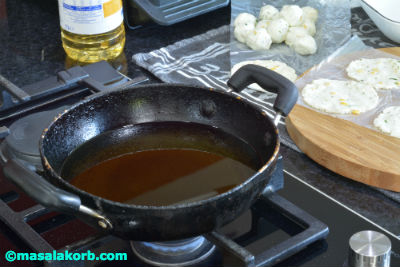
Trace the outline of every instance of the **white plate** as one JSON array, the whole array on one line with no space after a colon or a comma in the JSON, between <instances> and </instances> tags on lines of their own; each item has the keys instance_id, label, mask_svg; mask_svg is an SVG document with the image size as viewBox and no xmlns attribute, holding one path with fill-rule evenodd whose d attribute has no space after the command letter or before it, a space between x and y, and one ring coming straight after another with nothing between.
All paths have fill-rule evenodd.
<instances>
[{"instance_id":1,"label":"white plate","mask_svg":"<svg viewBox=\"0 0 400 267\"><path fill-rule=\"evenodd\" d=\"M363 9L382 32L388 38L395 42L400 43L400 0L361 0L360 2Z\"/></svg>"}]
</instances>

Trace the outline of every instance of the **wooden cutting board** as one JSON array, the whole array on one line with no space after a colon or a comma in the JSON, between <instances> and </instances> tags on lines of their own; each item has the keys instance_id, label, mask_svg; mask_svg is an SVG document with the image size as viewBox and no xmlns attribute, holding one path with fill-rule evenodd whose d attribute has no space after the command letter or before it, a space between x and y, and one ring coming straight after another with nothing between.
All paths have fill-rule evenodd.
<instances>
[{"instance_id":1,"label":"wooden cutting board","mask_svg":"<svg viewBox=\"0 0 400 267\"><path fill-rule=\"evenodd\" d=\"M300 149L308 156L321 165L345 177L370 185L398 192L400 192L400 139L392 137L358 125L351 122L320 113L297 104L286 119L286 124L289 135ZM382 49L383 51L400 56L400 47Z\"/></svg>"}]
</instances>

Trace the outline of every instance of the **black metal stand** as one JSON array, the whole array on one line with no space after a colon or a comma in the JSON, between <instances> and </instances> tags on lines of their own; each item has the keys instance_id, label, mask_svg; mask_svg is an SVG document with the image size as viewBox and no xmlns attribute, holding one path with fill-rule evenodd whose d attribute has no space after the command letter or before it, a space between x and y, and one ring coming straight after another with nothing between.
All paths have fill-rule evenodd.
<instances>
[{"instance_id":1,"label":"black metal stand","mask_svg":"<svg viewBox=\"0 0 400 267\"><path fill-rule=\"evenodd\" d=\"M0 108L0 125L3 125L4 121L15 117L50 105L50 104L76 96L82 97L96 93L109 91L115 88L120 88L141 83L148 80L146 77L142 76L131 79L121 74L105 61L101 61L83 67L77 66L68 69L64 71L60 71L57 75L30 85L20 88L9 81L4 77L0 75L0 91L3 102Z\"/></svg>"}]
</instances>

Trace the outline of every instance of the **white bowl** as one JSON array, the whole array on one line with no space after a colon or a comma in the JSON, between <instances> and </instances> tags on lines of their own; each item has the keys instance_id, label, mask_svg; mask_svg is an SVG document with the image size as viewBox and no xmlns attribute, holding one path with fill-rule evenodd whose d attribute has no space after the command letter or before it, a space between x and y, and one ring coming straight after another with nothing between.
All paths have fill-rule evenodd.
<instances>
[{"instance_id":1,"label":"white bowl","mask_svg":"<svg viewBox=\"0 0 400 267\"><path fill-rule=\"evenodd\" d=\"M385 36L395 42L400 43L400 0L360 0L361 5L364 10Z\"/></svg>"}]
</instances>

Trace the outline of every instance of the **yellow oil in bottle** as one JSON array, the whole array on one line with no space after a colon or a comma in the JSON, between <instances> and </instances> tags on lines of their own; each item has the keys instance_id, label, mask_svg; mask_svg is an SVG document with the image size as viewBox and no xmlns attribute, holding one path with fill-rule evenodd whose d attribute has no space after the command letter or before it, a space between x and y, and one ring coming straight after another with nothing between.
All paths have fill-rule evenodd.
<instances>
[{"instance_id":1,"label":"yellow oil in bottle","mask_svg":"<svg viewBox=\"0 0 400 267\"><path fill-rule=\"evenodd\" d=\"M74 60L85 63L91 63L103 60L112 60L118 57L124 49L125 41L125 30L123 22L122 0L97 0L89 2L80 0L59 0L59 4L61 31L61 38L63 47L68 57Z\"/></svg>"},{"instance_id":2,"label":"yellow oil in bottle","mask_svg":"<svg viewBox=\"0 0 400 267\"><path fill-rule=\"evenodd\" d=\"M94 63L103 60L112 60L119 56L124 49L125 41L125 31L123 23L115 29L105 33L100 34L88 35L75 34L62 29L61 32L61 37L64 49L67 55L72 59L81 62Z\"/></svg>"}]
</instances>

